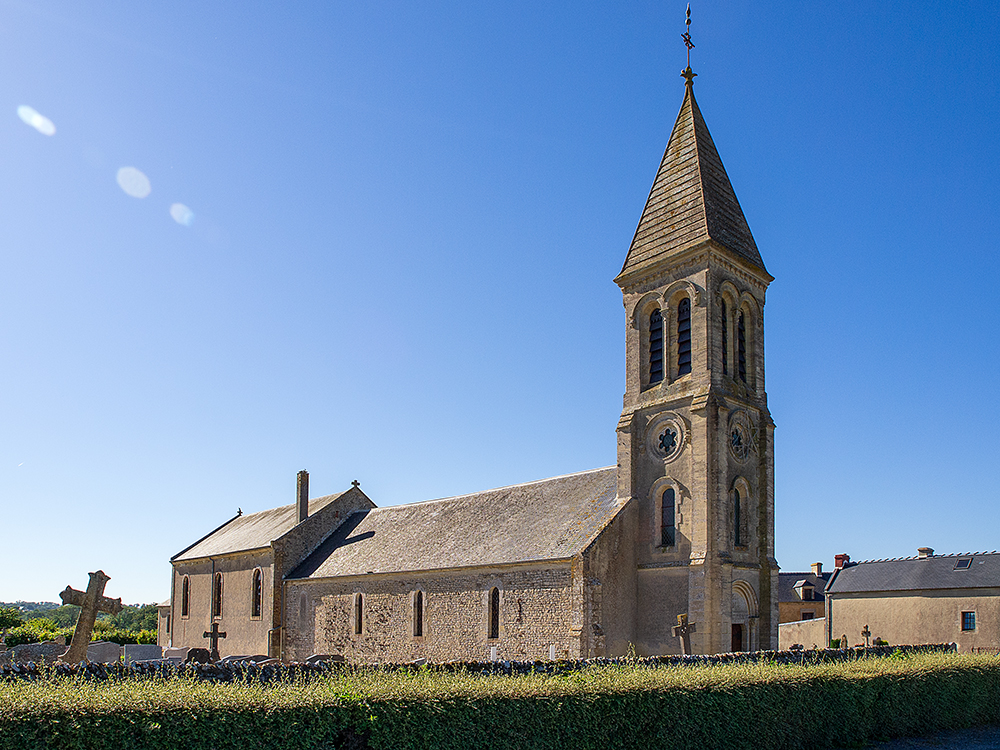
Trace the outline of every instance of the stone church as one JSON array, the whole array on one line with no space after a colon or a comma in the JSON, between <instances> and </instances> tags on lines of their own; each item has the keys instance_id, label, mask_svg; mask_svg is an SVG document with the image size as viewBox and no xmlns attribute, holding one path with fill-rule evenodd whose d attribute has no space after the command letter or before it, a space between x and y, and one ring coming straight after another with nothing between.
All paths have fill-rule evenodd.
<instances>
[{"instance_id":1,"label":"stone church","mask_svg":"<svg viewBox=\"0 0 1000 750\"><path fill-rule=\"evenodd\" d=\"M267 654L288 660L335 653L357 662L468 659L535 659L601 656L680 653L680 642L671 632L681 612L696 626L690 640L694 654L776 648L778 566L774 560L773 429L764 387L764 305L769 276L694 96L694 74L688 66L682 104L617 282L624 296L626 357L624 407L617 428L617 465L473 494L405 505L378 507L356 485L337 495L309 499L307 474L300 473L296 503L257 513L237 516L174 556L167 637L173 646L207 646L203 634L218 624L221 655Z\"/></svg>"}]
</instances>

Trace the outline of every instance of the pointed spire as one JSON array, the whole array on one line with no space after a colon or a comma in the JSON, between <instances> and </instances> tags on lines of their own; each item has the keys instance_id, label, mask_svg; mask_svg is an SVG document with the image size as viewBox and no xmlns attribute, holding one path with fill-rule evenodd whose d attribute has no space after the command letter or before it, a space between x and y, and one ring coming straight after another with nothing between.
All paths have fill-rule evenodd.
<instances>
[{"instance_id":1,"label":"pointed spire","mask_svg":"<svg viewBox=\"0 0 1000 750\"><path fill-rule=\"evenodd\" d=\"M681 75L686 79L684 99L624 264L618 280L661 264L680 251L709 240L765 271L764 265L740 205L695 99L693 89L694 74L689 65Z\"/></svg>"}]
</instances>

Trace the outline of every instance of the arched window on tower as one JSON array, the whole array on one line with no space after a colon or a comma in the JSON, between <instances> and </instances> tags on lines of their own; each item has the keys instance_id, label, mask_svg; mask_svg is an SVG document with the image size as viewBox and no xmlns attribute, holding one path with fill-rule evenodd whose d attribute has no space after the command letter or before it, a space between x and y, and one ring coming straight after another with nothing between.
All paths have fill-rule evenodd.
<instances>
[{"instance_id":1,"label":"arched window on tower","mask_svg":"<svg viewBox=\"0 0 1000 750\"><path fill-rule=\"evenodd\" d=\"M499 638L500 624L500 593L498 588L494 587L490 592L489 607L488 638L493 639Z\"/></svg>"},{"instance_id":2,"label":"arched window on tower","mask_svg":"<svg viewBox=\"0 0 1000 750\"><path fill-rule=\"evenodd\" d=\"M653 384L662 381L664 372L663 359L664 350L663 329L663 318L660 310L655 308L650 315L649 322L649 383Z\"/></svg>"},{"instance_id":3,"label":"arched window on tower","mask_svg":"<svg viewBox=\"0 0 1000 750\"><path fill-rule=\"evenodd\" d=\"M691 316L690 299L686 297L679 302L677 309L678 377L691 372Z\"/></svg>"},{"instance_id":4,"label":"arched window on tower","mask_svg":"<svg viewBox=\"0 0 1000 750\"><path fill-rule=\"evenodd\" d=\"M667 488L663 494L661 504L661 546L667 547L675 545L675 490L672 488Z\"/></svg>"},{"instance_id":5,"label":"arched window on tower","mask_svg":"<svg viewBox=\"0 0 1000 750\"><path fill-rule=\"evenodd\" d=\"M734 547L740 547L745 545L742 537L742 518L741 497L739 489L737 488L733 490L733 519L734 541Z\"/></svg>"},{"instance_id":6,"label":"arched window on tower","mask_svg":"<svg viewBox=\"0 0 1000 750\"><path fill-rule=\"evenodd\" d=\"M181 616L185 618L189 617L190 595L190 580L188 576L184 576L182 580L181 589Z\"/></svg>"},{"instance_id":7,"label":"arched window on tower","mask_svg":"<svg viewBox=\"0 0 1000 750\"><path fill-rule=\"evenodd\" d=\"M223 577L221 572L215 574L213 583L212 606L212 618L221 618L223 611Z\"/></svg>"},{"instance_id":8,"label":"arched window on tower","mask_svg":"<svg viewBox=\"0 0 1000 750\"><path fill-rule=\"evenodd\" d=\"M262 573L259 568L254 570L252 579L251 602L251 617L257 618L262 616Z\"/></svg>"},{"instance_id":9,"label":"arched window on tower","mask_svg":"<svg viewBox=\"0 0 1000 750\"><path fill-rule=\"evenodd\" d=\"M722 370L723 374L728 374L728 364L729 360L728 353L728 308L724 298L721 302L721 323L722 327L721 332L722 362Z\"/></svg>"},{"instance_id":10,"label":"arched window on tower","mask_svg":"<svg viewBox=\"0 0 1000 750\"><path fill-rule=\"evenodd\" d=\"M738 369L738 374L740 381L747 383L746 357L747 351L745 316L743 311L740 311L738 316L737 329Z\"/></svg>"}]
</instances>

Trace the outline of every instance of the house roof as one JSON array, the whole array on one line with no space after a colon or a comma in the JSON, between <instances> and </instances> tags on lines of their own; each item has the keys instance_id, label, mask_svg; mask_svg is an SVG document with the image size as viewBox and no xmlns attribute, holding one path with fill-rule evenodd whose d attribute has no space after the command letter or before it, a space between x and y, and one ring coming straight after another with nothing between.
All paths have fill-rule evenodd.
<instances>
[{"instance_id":1,"label":"house roof","mask_svg":"<svg viewBox=\"0 0 1000 750\"><path fill-rule=\"evenodd\" d=\"M835 594L840 593L982 588L1000 588L1000 554L994 552L947 555L932 555L925 558L916 557L868 561L852 563L841 569L830 585L828 591ZM956 569L959 560L971 560L969 567L964 569Z\"/></svg>"},{"instance_id":2,"label":"house roof","mask_svg":"<svg viewBox=\"0 0 1000 750\"><path fill-rule=\"evenodd\" d=\"M323 544L287 577L291 579L316 578L494 565L570 558L585 548L626 503L617 499L617 468L610 467L445 499L371 509L352 514Z\"/></svg>"},{"instance_id":3,"label":"house roof","mask_svg":"<svg viewBox=\"0 0 1000 750\"><path fill-rule=\"evenodd\" d=\"M250 514L236 516L191 546L171 558L172 561L183 561L217 555L263 548L282 536L296 526L298 522L297 505L292 504ZM342 493L309 499L309 515L312 515L342 495Z\"/></svg>"},{"instance_id":4,"label":"house roof","mask_svg":"<svg viewBox=\"0 0 1000 750\"><path fill-rule=\"evenodd\" d=\"M682 104L620 275L654 266L671 255L710 239L741 258L766 271L752 234L693 93L693 85L688 83Z\"/></svg>"},{"instance_id":5,"label":"house roof","mask_svg":"<svg viewBox=\"0 0 1000 750\"><path fill-rule=\"evenodd\" d=\"M810 572L780 572L778 578L778 602L801 602L794 589L801 581L813 586L816 593L822 593L826 587L826 583L830 578L833 572L823 572L819 577Z\"/></svg>"}]
</instances>

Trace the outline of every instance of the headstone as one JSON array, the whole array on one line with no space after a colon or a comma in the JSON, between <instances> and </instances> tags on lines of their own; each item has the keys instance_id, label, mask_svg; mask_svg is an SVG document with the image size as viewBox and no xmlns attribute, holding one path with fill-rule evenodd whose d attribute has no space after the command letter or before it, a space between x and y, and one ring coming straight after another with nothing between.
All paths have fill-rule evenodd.
<instances>
[{"instance_id":1,"label":"headstone","mask_svg":"<svg viewBox=\"0 0 1000 750\"><path fill-rule=\"evenodd\" d=\"M104 641L97 641L89 644L86 657L87 661L94 663L113 663L118 662L121 656L122 647L118 644Z\"/></svg>"},{"instance_id":2,"label":"headstone","mask_svg":"<svg viewBox=\"0 0 1000 750\"><path fill-rule=\"evenodd\" d=\"M230 655L220 660L220 663L231 663L243 661L247 661L250 659L250 655Z\"/></svg>"},{"instance_id":3,"label":"headstone","mask_svg":"<svg viewBox=\"0 0 1000 750\"><path fill-rule=\"evenodd\" d=\"M556 648L555 644L549 644L549 660L553 662L556 658Z\"/></svg>"},{"instance_id":4,"label":"headstone","mask_svg":"<svg viewBox=\"0 0 1000 750\"><path fill-rule=\"evenodd\" d=\"M80 592L68 586L60 595L64 605L70 604L80 606L81 610L70 646L61 656L61 660L72 664L82 662L86 657L97 615L100 611L115 615L122 610L121 600L103 596L105 585L111 579L102 570L89 573L90 581L86 592Z\"/></svg>"},{"instance_id":5,"label":"headstone","mask_svg":"<svg viewBox=\"0 0 1000 750\"><path fill-rule=\"evenodd\" d=\"M163 658L171 661L177 663L183 662L187 657L190 647L180 647L176 648L163 648Z\"/></svg>"},{"instance_id":6,"label":"headstone","mask_svg":"<svg viewBox=\"0 0 1000 750\"><path fill-rule=\"evenodd\" d=\"M840 644L841 649L849 649L849 644L848 639L846 634L842 634Z\"/></svg>"},{"instance_id":7,"label":"headstone","mask_svg":"<svg viewBox=\"0 0 1000 750\"><path fill-rule=\"evenodd\" d=\"M345 660L344 656L340 654L313 654L306 659L306 663L311 663L309 664L325 661L339 663L344 662Z\"/></svg>"},{"instance_id":8,"label":"headstone","mask_svg":"<svg viewBox=\"0 0 1000 750\"><path fill-rule=\"evenodd\" d=\"M218 623L213 621L211 630L204 632L203 637L205 638L209 638L211 643L211 661L218 661L220 657L218 647L218 642L220 638L226 638L226 633L219 631Z\"/></svg>"},{"instance_id":9,"label":"headstone","mask_svg":"<svg viewBox=\"0 0 1000 750\"><path fill-rule=\"evenodd\" d=\"M690 633L696 632L696 623L688 623L688 615L686 613L677 615L678 624L671 629L674 636L680 638L683 655L691 655L690 638Z\"/></svg>"},{"instance_id":10,"label":"headstone","mask_svg":"<svg viewBox=\"0 0 1000 750\"><path fill-rule=\"evenodd\" d=\"M275 658L267 657L260 660L251 659L251 663L258 667L267 666L280 663L280 660Z\"/></svg>"},{"instance_id":11,"label":"headstone","mask_svg":"<svg viewBox=\"0 0 1000 750\"><path fill-rule=\"evenodd\" d=\"M493 662L497 661L498 653L497 646L490 646L490 661Z\"/></svg>"},{"instance_id":12,"label":"headstone","mask_svg":"<svg viewBox=\"0 0 1000 750\"><path fill-rule=\"evenodd\" d=\"M869 647L870 643L871 631L866 623L860 634L864 639L864 644L866 648Z\"/></svg>"},{"instance_id":13,"label":"headstone","mask_svg":"<svg viewBox=\"0 0 1000 750\"><path fill-rule=\"evenodd\" d=\"M211 653L208 649L202 648L190 648L185 659L185 663L194 663L205 664L211 661Z\"/></svg>"},{"instance_id":14,"label":"headstone","mask_svg":"<svg viewBox=\"0 0 1000 750\"><path fill-rule=\"evenodd\" d=\"M65 644L54 641L47 641L42 643L24 644L20 645L13 648L12 661L16 663L37 662L43 662L52 663L59 659L65 649Z\"/></svg>"},{"instance_id":15,"label":"headstone","mask_svg":"<svg viewBox=\"0 0 1000 750\"><path fill-rule=\"evenodd\" d=\"M151 661L163 659L163 650L160 646L153 644L127 644L123 647L125 663L130 664L137 661Z\"/></svg>"}]
</instances>

